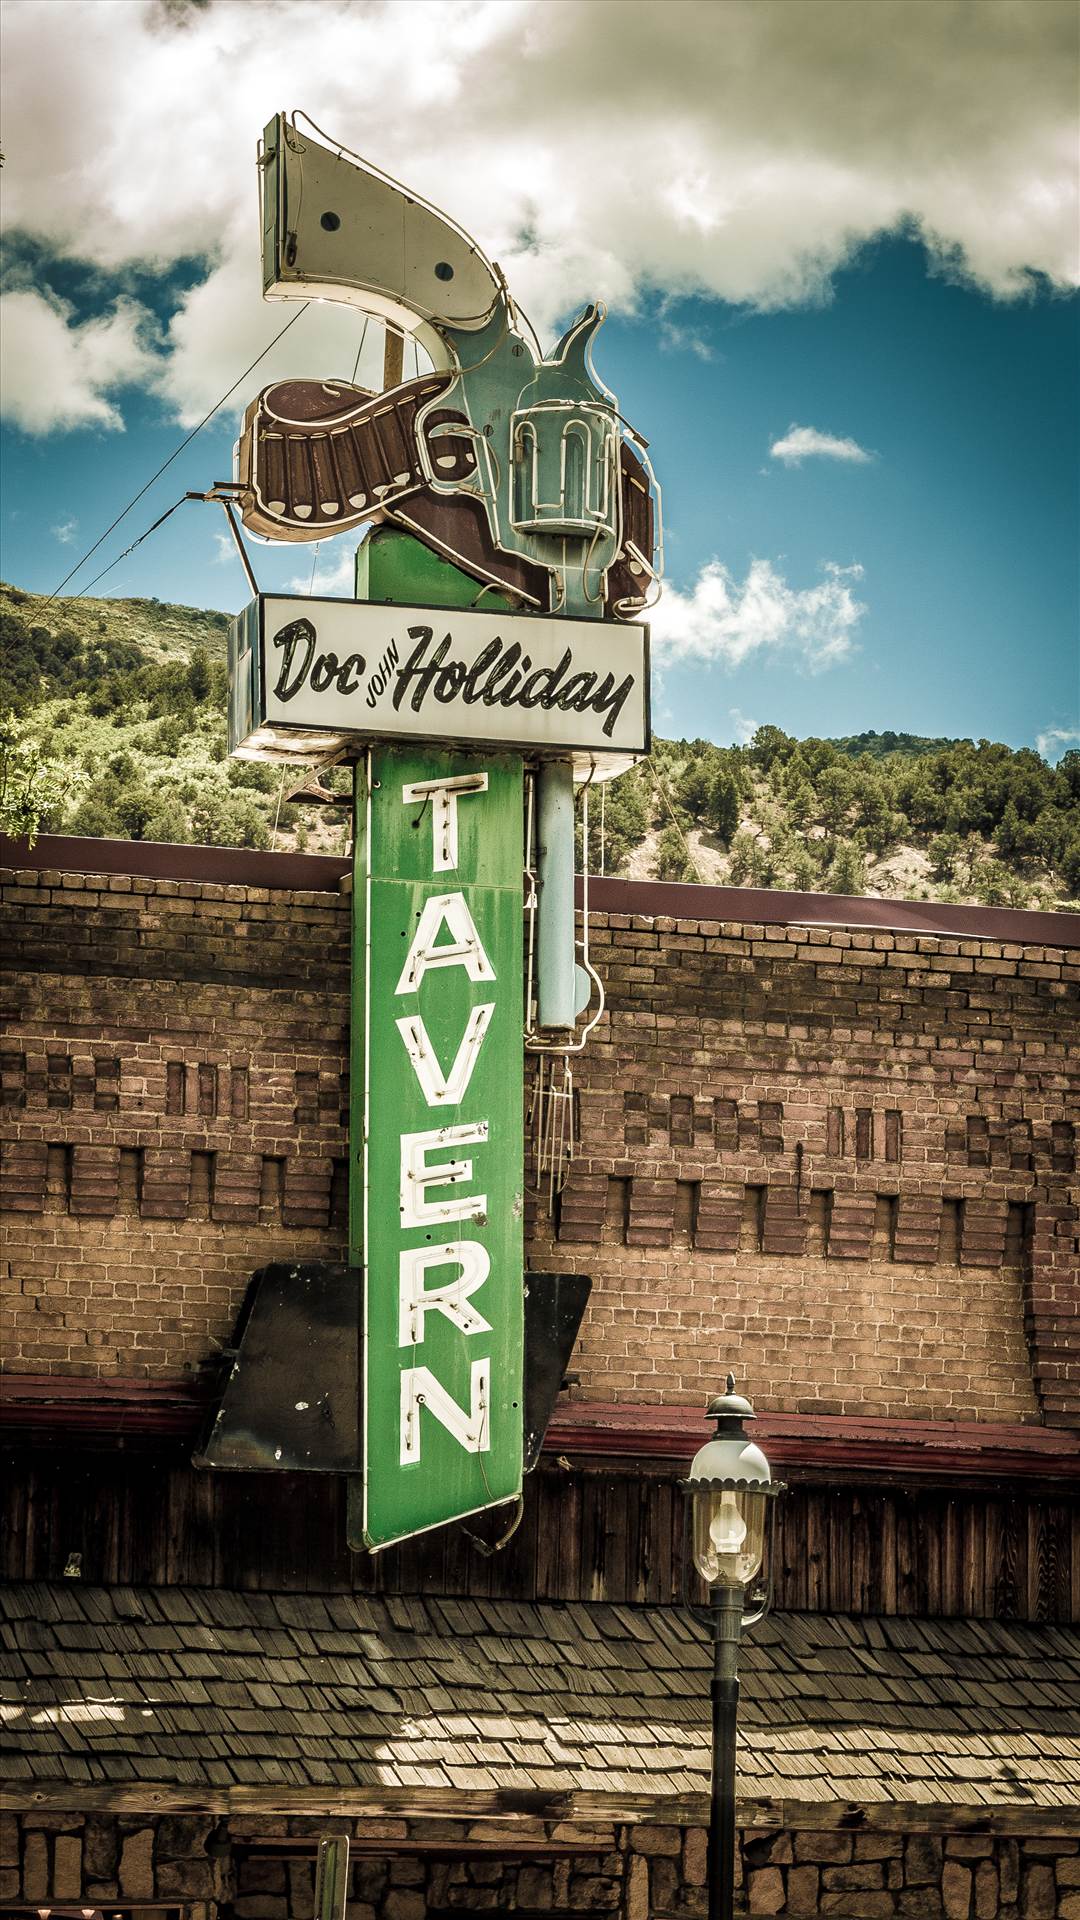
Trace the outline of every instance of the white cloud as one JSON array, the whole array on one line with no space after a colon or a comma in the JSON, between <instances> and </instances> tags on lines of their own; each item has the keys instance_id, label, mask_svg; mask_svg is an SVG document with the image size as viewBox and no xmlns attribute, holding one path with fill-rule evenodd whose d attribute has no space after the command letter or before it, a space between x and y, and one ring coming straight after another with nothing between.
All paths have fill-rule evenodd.
<instances>
[{"instance_id":1,"label":"white cloud","mask_svg":"<svg viewBox=\"0 0 1080 1920\"><path fill-rule=\"evenodd\" d=\"M1067 750L1075 746L1080 746L1080 728L1049 727L1036 735L1036 748L1039 754L1051 764L1055 764Z\"/></svg>"},{"instance_id":2,"label":"white cloud","mask_svg":"<svg viewBox=\"0 0 1080 1920\"><path fill-rule=\"evenodd\" d=\"M305 563L287 585L285 592L351 598L354 592L355 556L360 537L359 531L353 531L305 548Z\"/></svg>"},{"instance_id":3,"label":"white cloud","mask_svg":"<svg viewBox=\"0 0 1080 1920\"><path fill-rule=\"evenodd\" d=\"M256 233L244 234L226 262L183 297L168 332L169 357L162 363L157 386L184 426L196 425L232 385L240 371L256 359L290 320L295 322L282 340L240 385L227 404L238 413L265 386L282 377L351 377L361 343L364 350L355 376L360 384L381 388L383 333L380 323L369 322L365 333L363 314L339 303L314 302L303 312L298 302L264 303L251 293L262 285ZM405 373L412 374L411 349L407 351Z\"/></svg>"},{"instance_id":4,"label":"white cloud","mask_svg":"<svg viewBox=\"0 0 1080 1920\"><path fill-rule=\"evenodd\" d=\"M770 455L788 465L798 465L807 457L823 457L850 463L867 463L874 457L854 440L823 433L813 428L792 424L785 436L773 442L770 448Z\"/></svg>"},{"instance_id":5,"label":"white cloud","mask_svg":"<svg viewBox=\"0 0 1080 1920\"><path fill-rule=\"evenodd\" d=\"M863 568L824 563L822 580L807 589L792 589L770 562L754 559L741 585L721 562L713 560L702 569L693 590L686 594L669 585L650 617L654 655L661 666L690 661L739 666L754 654L793 656L806 671L815 673L845 660L855 649L855 630L866 609L855 597L852 586L862 577Z\"/></svg>"},{"instance_id":6,"label":"white cloud","mask_svg":"<svg viewBox=\"0 0 1080 1920\"><path fill-rule=\"evenodd\" d=\"M688 351L704 362L712 362L715 356L713 346L696 330L673 321L666 317L661 317L659 325L658 338L661 351L681 352Z\"/></svg>"},{"instance_id":7,"label":"white cloud","mask_svg":"<svg viewBox=\"0 0 1080 1920\"><path fill-rule=\"evenodd\" d=\"M622 0L618 8L564 0L426 0L422 12L407 0L213 0L195 7L150 0L7 0L7 72L19 75L7 111L6 219L48 245L108 270L205 258L206 278L186 297L169 339L164 391L185 422L207 407L274 331L275 317L260 306L254 140L275 109L301 104L320 124L453 213L504 267L513 291L543 327L589 296L629 309L647 288L677 297L694 291L770 310L827 296L830 275L867 236L905 224L920 230L941 266L1004 298L1027 292L1032 268L1062 286L1076 280L1073 0L943 0L913 9L908 0L724 0ZM312 311L286 342L292 372L336 370L354 331L330 307ZM111 417L103 380L69 378L70 412L39 400L21 411L27 426Z\"/></svg>"},{"instance_id":8,"label":"white cloud","mask_svg":"<svg viewBox=\"0 0 1080 1920\"><path fill-rule=\"evenodd\" d=\"M17 290L0 297L0 412L16 426L34 435L58 428L92 426L123 430L123 419L109 396L124 386L149 381L157 370L157 360L143 342L147 313L134 302L119 300L110 312L76 325L68 308L33 291Z\"/></svg>"},{"instance_id":9,"label":"white cloud","mask_svg":"<svg viewBox=\"0 0 1080 1920\"><path fill-rule=\"evenodd\" d=\"M61 544L68 545L73 543L76 537L78 529L78 520L71 518L54 525L51 529L54 538Z\"/></svg>"},{"instance_id":10,"label":"white cloud","mask_svg":"<svg viewBox=\"0 0 1080 1920\"><path fill-rule=\"evenodd\" d=\"M740 709L734 707L729 710L729 717L733 723L735 744L744 745L748 744L760 727L760 722L743 714Z\"/></svg>"}]
</instances>

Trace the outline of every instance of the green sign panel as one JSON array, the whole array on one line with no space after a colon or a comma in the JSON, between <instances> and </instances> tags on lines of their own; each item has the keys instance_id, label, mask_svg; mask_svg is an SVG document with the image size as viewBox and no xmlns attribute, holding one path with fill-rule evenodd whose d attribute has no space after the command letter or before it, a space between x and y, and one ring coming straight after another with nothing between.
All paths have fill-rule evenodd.
<instances>
[{"instance_id":1,"label":"green sign panel","mask_svg":"<svg viewBox=\"0 0 1080 1920\"><path fill-rule=\"evenodd\" d=\"M514 1497L521 1488L523 1419L522 763L520 758L405 748L372 750L358 772L353 965L353 1151L360 1156L351 1185L351 1259L365 1266L362 1513L349 1534L373 1550Z\"/></svg>"}]
</instances>

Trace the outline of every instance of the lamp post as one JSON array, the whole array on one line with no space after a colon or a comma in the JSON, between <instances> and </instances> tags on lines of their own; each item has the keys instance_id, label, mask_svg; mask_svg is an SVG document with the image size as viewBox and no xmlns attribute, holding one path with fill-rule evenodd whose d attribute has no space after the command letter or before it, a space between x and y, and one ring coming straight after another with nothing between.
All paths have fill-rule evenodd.
<instances>
[{"instance_id":1,"label":"lamp post","mask_svg":"<svg viewBox=\"0 0 1080 1920\"><path fill-rule=\"evenodd\" d=\"M768 1600L757 1611L744 1615L745 1590L762 1565L768 1501L782 1489L771 1479L769 1464L761 1450L746 1437L744 1422L755 1417L750 1402L735 1393L734 1375L728 1374L725 1393L710 1401L706 1416L717 1420L716 1434L695 1455L686 1483L690 1550L695 1567L710 1591L707 1611L691 1605L696 1616L710 1624L713 1638L712 1713L712 1778L708 1854L708 1920L732 1920L736 1840L735 1809L736 1726L739 1689L738 1650L742 1628L763 1617Z\"/></svg>"}]
</instances>

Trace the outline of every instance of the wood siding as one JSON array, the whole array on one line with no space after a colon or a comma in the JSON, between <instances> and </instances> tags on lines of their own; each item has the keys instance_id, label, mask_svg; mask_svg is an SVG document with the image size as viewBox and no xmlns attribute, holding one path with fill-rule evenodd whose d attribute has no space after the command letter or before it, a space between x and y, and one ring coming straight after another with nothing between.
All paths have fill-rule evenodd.
<instances>
[{"instance_id":1,"label":"wood siding","mask_svg":"<svg viewBox=\"0 0 1080 1920\"><path fill-rule=\"evenodd\" d=\"M198 1473L157 1453L122 1457L88 1450L82 1455L15 1456L4 1476L2 1573L12 1579L56 1579L78 1554L81 1579L91 1583L231 1586L241 1590L443 1593L511 1598L677 1604L681 1600L682 1498L675 1474L570 1469L546 1462L529 1481L522 1522L504 1550L485 1554L462 1525L373 1557L346 1550L344 1481L336 1477ZM779 1609L1066 1622L1080 1618L1080 1500L1041 1492L795 1486L779 1505L774 1600ZM507 1508L476 1521L476 1533L494 1540L512 1511Z\"/></svg>"}]
</instances>

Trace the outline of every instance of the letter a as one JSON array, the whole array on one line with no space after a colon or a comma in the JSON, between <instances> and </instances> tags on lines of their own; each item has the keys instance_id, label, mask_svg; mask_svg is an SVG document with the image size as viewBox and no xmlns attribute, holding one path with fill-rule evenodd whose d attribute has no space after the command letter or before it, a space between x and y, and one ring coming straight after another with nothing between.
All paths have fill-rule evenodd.
<instances>
[{"instance_id":1,"label":"letter a","mask_svg":"<svg viewBox=\"0 0 1080 1920\"><path fill-rule=\"evenodd\" d=\"M424 904L417 929L395 991L399 995L418 991L426 970L450 966L464 966L470 980L475 982L494 981L497 976L485 951L463 894L457 893L430 896ZM437 937L444 923L453 937L450 943L436 945Z\"/></svg>"}]
</instances>

